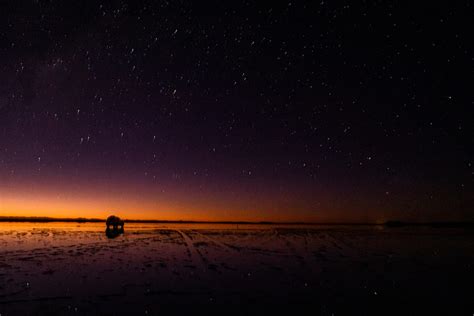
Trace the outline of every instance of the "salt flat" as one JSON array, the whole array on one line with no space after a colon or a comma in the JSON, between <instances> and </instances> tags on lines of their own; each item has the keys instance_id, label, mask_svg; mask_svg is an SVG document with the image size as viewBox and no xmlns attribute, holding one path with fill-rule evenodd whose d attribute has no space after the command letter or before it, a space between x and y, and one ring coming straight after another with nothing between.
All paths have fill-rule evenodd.
<instances>
[{"instance_id":1,"label":"salt flat","mask_svg":"<svg viewBox=\"0 0 474 316\"><path fill-rule=\"evenodd\" d=\"M474 232L468 229L419 227L389 228L381 226L317 226L132 224L126 225L125 234L113 239L106 238L102 223L79 224L71 223L0 223L0 312L1 316L13 314L157 314L165 310L169 313L195 312L206 309L224 310L233 314L252 314L290 307L304 313L329 315L350 314L441 314L445 313L473 315L474 311Z\"/></svg>"}]
</instances>

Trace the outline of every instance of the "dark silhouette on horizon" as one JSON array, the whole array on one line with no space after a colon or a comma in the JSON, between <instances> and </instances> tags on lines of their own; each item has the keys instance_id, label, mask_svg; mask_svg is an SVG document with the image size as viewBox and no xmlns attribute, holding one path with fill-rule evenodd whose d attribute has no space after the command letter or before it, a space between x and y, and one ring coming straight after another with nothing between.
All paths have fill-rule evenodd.
<instances>
[{"instance_id":1,"label":"dark silhouette on horizon","mask_svg":"<svg viewBox=\"0 0 474 316\"><path fill-rule=\"evenodd\" d=\"M119 217L112 215L107 218L106 223L106 232L105 232L107 237L112 239L118 237L119 235L124 233L124 221L119 218Z\"/></svg>"}]
</instances>

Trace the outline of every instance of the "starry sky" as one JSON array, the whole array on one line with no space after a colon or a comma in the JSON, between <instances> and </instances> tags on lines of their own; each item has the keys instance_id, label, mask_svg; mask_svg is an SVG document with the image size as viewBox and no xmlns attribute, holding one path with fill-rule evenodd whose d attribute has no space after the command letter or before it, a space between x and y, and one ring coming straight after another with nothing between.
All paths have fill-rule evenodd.
<instances>
[{"instance_id":1,"label":"starry sky","mask_svg":"<svg viewBox=\"0 0 474 316\"><path fill-rule=\"evenodd\" d=\"M393 219L425 221L430 220L473 220L473 92L473 32L472 5L469 1L435 7L404 6L398 2L302 1L291 2L215 1L36 1L1 1L0 6L0 215L83 217L103 217L113 212L127 218L160 219L378 222Z\"/></svg>"}]
</instances>

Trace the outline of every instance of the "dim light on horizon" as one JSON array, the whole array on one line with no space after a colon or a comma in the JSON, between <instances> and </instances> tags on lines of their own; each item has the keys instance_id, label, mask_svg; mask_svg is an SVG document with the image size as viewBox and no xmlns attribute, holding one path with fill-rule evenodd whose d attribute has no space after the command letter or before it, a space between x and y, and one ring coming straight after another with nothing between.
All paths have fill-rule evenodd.
<instances>
[{"instance_id":1,"label":"dim light on horizon","mask_svg":"<svg viewBox=\"0 0 474 316\"><path fill-rule=\"evenodd\" d=\"M197 189L193 186L167 186L168 190L162 190L130 182L126 183L91 183L87 185L73 181L67 182L49 181L45 183L28 182L30 183L11 182L9 186L0 186L0 216L21 217L88 218L105 218L112 214L128 219L137 220L198 221L241 221L258 222L262 221L281 222L331 222L378 223L390 220L413 220L417 221L436 220L460 220L463 216L448 212L427 213L431 218L421 217L415 212L407 212L393 204L382 204L360 193L356 195L346 194L332 190L320 191L309 194L297 194L287 191L276 191L269 187L259 191L246 187L239 190L234 188L217 191ZM448 217L444 214L453 214Z\"/></svg>"},{"instance_id":2,"label":"dim light on horizon","mask_svg":"<svg viewBox=\"0 0 474 316\"><path fill-rule=\"evenodd\" d=\"M289 200L285 197L260 197L260 199L246 197L242 195L237 198L222 197L218 199L207 193L193 198L171 195L159 198L153 195L143 193L139 194L127 194L123 192L102 192L102 194L91 195L86 193L50 190L44 189L26 191L20 190L0 190L0 216L13 217L42 217L65 218L105 218L110 215L114 214L126 219L137 220L202 221L240 221L259 222L263 221L280 222L373 222L380 221L381 217L371 218L356 212L347 212L347 210L329 206L321 206L321 211L316 211L306 204L301 202Z\"/></svg>"},{"instance_id":3,"label":"dim light on horizon","mask_svg":"<svg viewBox=\"0 0 474 316\"><path fill-rule=\"evenodd\" d=\"M78 197L74 198L66 196L41 194L11 193L7 194L3 192L0 197L0 216L13 217L43 217L66 218L105 218L113 213L126 219L141 220L164 220L177 221L181 220L202 221L304 221L310 222L316 220L316 216L309 216L294 211L290 213L282 210L277 210L267 206L260 209L256 206L246 208L245 205L236 205L230 201L194 201L176 200L171 202L146 199L119 197L114 198L108 197L98 197L90 198Z\"/></svg>"},{"instance_id":4,"label":"dim light on horizon","mask_svg":"<svg viewBox=\"0 0 474 316\"><path fill-rule=\"evenodd\" d=\"M0 216L37 217L78 218L105 218L113 213L125 219L162 220L223 221L294 221L309 222L324 219L324 214L316 213L310 202L304 201L285 192L276 192L267 187L263 190L259 191L243 186L239 189L234 188L215 190L211 188L201 189L196 185L166 185L165 190L130 180L100 182L91 177L87 183L82 179L59 180L45 177L40 180L22 182L18 180L10 182L8 186L0 186Z\"/></svg>"}]
</instances>

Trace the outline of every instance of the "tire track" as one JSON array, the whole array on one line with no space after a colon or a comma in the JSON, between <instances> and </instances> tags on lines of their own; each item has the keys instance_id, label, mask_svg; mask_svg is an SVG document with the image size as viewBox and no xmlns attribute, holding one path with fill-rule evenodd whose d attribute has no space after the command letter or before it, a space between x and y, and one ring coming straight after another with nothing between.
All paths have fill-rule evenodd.
<instances>
[{"instance_id":1,"label":"tire track","mask_svg":"<svg viewBox=\"0 0 474 316\"><path fill-rule=\"evenodd\" d=\"M195 247L192 240L187 234L180 230L176 230L182 237L187 247L189 256L194 265L203 271L206 271L206 267L205 264L204 259L202 256Z\"/></svg>"}]
</instances>

